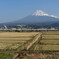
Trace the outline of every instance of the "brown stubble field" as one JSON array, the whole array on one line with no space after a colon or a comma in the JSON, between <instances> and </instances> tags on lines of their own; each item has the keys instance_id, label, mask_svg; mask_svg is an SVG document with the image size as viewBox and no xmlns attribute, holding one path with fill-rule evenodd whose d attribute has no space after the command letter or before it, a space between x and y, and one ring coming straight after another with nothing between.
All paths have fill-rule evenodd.
<instances>
[{"instance_id":1,"label":"brown stubble field","mask_svg":"<svg viewBox=\"0 0 59 59\"><path fill-rule=\"evenodd\" d=\"M13 58L13 57L16 53L13 51L17 51L19 48L19 52L21 48L22 50L22 46L23 47L27 44L31 42L33 39L38 33L39 32L0 32L0 59L9 59Z\"/></svg>"},{"instance_id":2,"label":"brown stubble field","mask_svg":"<svg viewBox=\"0 0 59 59\"><path fill-rule=\"evenodd\" d=\"M1 54L0 52L0 58L3 59L4 59L5 56L5 59L9 59L7 58L11 59L16 53L12 52L12 54L10 51L14 51L13 50L17 51L17 49L19 53L20 51L20 50L25 48L26 46L26 48L29 47L31 47L26 51L25 49L26 55L22 57L24 58L22 59L31 59L29 58L34 59L59 59L59 31L43 31L39 32L1 32L0 35L0 47L1 51L0 49ZM10 53L6 52L8 53L2 53L2 49L4 52L4 50L9 51L9 52ZM38 36L39 33L40 36ZM29 51L29 53L26 52ZM19 57L20 59L20 54ZM36 37L37 36L39 37Z\"/></svg>"}]
</instances>

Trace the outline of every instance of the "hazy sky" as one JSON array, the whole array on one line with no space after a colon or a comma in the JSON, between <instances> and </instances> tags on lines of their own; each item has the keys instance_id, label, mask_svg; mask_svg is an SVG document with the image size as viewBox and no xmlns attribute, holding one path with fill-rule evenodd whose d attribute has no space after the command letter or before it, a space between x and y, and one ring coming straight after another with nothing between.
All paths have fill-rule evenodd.
<instances>
[{"instance_id":1,"label":"hazy sky","mask_svg":"<svg viewBox=\"0 0 59 59\"><path fill-rule=\"evenodd\" d=\"M37 10L41 10L49 14L52 14L59 17L59 0L0 0L0 23L5 22L11 21L18 20L22 18L31 14Z\"/></svg>"}]
</instances>

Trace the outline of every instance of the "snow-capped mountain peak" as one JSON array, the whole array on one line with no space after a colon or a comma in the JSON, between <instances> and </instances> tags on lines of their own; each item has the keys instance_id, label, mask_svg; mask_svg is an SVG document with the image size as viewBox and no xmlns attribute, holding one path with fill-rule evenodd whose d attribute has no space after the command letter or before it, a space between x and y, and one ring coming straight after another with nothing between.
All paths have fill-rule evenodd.
<instances>
[{"instance_id":1,"label":"snow-capped mountain peak","mask_svg":"<svg viewBox=\"0 0 59 59\"><path fill-rule=\"evenodd\" d=\"M47 16L57 18L59 17L52 15L50 15L40 10L38 10L31 15L33 16Z\"/></svg>"}]
</instances>

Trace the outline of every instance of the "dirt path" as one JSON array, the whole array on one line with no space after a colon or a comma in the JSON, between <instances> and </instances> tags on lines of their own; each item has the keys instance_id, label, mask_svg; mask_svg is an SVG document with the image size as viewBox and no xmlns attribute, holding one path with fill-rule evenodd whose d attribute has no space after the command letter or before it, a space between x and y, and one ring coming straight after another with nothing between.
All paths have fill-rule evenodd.
<instances>
[{"instance_id":1,"label":"dirt path","mask_svg":"<svg viewBox=\"0 0 59 59\"><path fill-rule=\"evenodd\" d=\"M18 55L17 53L13 58L14 59L16 59Z\"/></svg>"},{"instance_id":2,"label":"dirt path","mask_svg":"<svg viewBox=\"0 0 59 59\"><path fill-rule=\"evenodd\" d=\"M39 37L41 36L41 34L40 32L35 38L26 48L27 51L38 39L39 41Z\"/></svg>"},{"instance_id":3,"label":"dirt path","mask_svg":"<svg viewBox=\"0 0 59 59\"><path fill-rule=\"evenodd\" d=\"M41 35L41 33L39 33L33 40L33 41L28 44L26 48L27 51L38 39L39 41L39 39ZM13 58L13 59L17 59L17 56L20 54L16 54ZM20 50L21 49L16 50L19 52Z\"/></svg>"}]
</instances>

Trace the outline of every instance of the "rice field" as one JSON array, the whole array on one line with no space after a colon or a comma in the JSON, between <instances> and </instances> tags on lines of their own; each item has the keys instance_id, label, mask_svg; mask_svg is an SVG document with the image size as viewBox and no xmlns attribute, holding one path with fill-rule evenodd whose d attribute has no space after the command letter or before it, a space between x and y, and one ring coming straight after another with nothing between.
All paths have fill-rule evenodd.
<instances>
[{"instance_id":1,"label":"rice field","mask_svg":"<svg viewBox=\"0 0 59 59\"><path fill-rule=\"evenodd\" d=\"M37 38L37 36L38 34L41 33L41 32L0 32L0 59L9 59L9 58L12 59L12 58L16 53L11 53L11 51L16 50L17 51L20 48L21 51L21 48L25 48L26 46L31 46L30 48L29 51L39 51L40 52L40 51L43 51L44 52L44 51L57 51L59 55L59 31L44 31L44 32L42 32L42 34L40 36L38 36L38 39L35 41L35 38ZM6 53L1 53L4 52L5 49L6 51L8 50L9 52ZM3 51L1 52L1 51ZM33 42L34 42L34 43ZM29 43L30 43L30 44ZM32 44L33 43L33 44ZM31 45L32 45L32 46ZM10 50L10 51L9 50Z\"/></svg>"},{"instance_id":2,"label":"rice field","mask_svg":"<svg viewBox=\"0 0 59 59\"><path fill-rule=\"evenodd\" d=\"M47 45L59 45L59 40L41 40L40 43L45 45L49 44Z\"/></svg>"},{"instance_id":3,"label":"rice field","mask_svg":"<svg viewBox=\"0 0 59 59\"><path fill-rule=\"evenodd\" d=\"M29 43L33 40L34 40L34 37L39 33L37 32L0 32L0 59L13 59L13 56L18 53L13 52L16 51L20 48L21 50L22 47L26 47L24 46Z\"/></svg>"},{"instance_id":4,"label":"rice field","mask_svg":"<svg viewBox=\"0 0 59 59\"><path fill-rule=\"evenodd\" d=\"M59 45L39 45L41 46L37 45L36 46L34 51L59 51ZM39 47L38 48L38 46L39 46Z\"/></svg>"},{"instance_id":5,"label":"rice field","mask_svg":"<svg viewBox=\"0 0 59 59\"><path fill-rule=\"evenodd\" d=\"M39 32L0 32L0 49L4 49L3 50L7 49L12 50L12 49L16 49L21 46L23 45L27 42L31 41L38 33Z\"/></svg>"},{"instance_id":6,"label":"rice field","mask_svg":"<svg viewBox=\"0 0 59 59\"><path fill-rule=\"evenodd\" d=\"M35 51L58 51L59 53L59 31L45 31L47 32L42 32L41 39L40 37L39 41L34 44L30 50Z\"/></svg>"},{"instance_id":7,"label":"rice field","mask_svg":"<svg viewBox=\"0 0 59 59\"><path fill-rule=\"evenodd\" d=\"M43 33L42 38L43 39L52 39L50 40L54 39L58 39L59 41L59 35L54 35L56 34L52 35L47 35L49 34L45 35L47 34L44 35Z\"/></svg>"}]
</instances>

